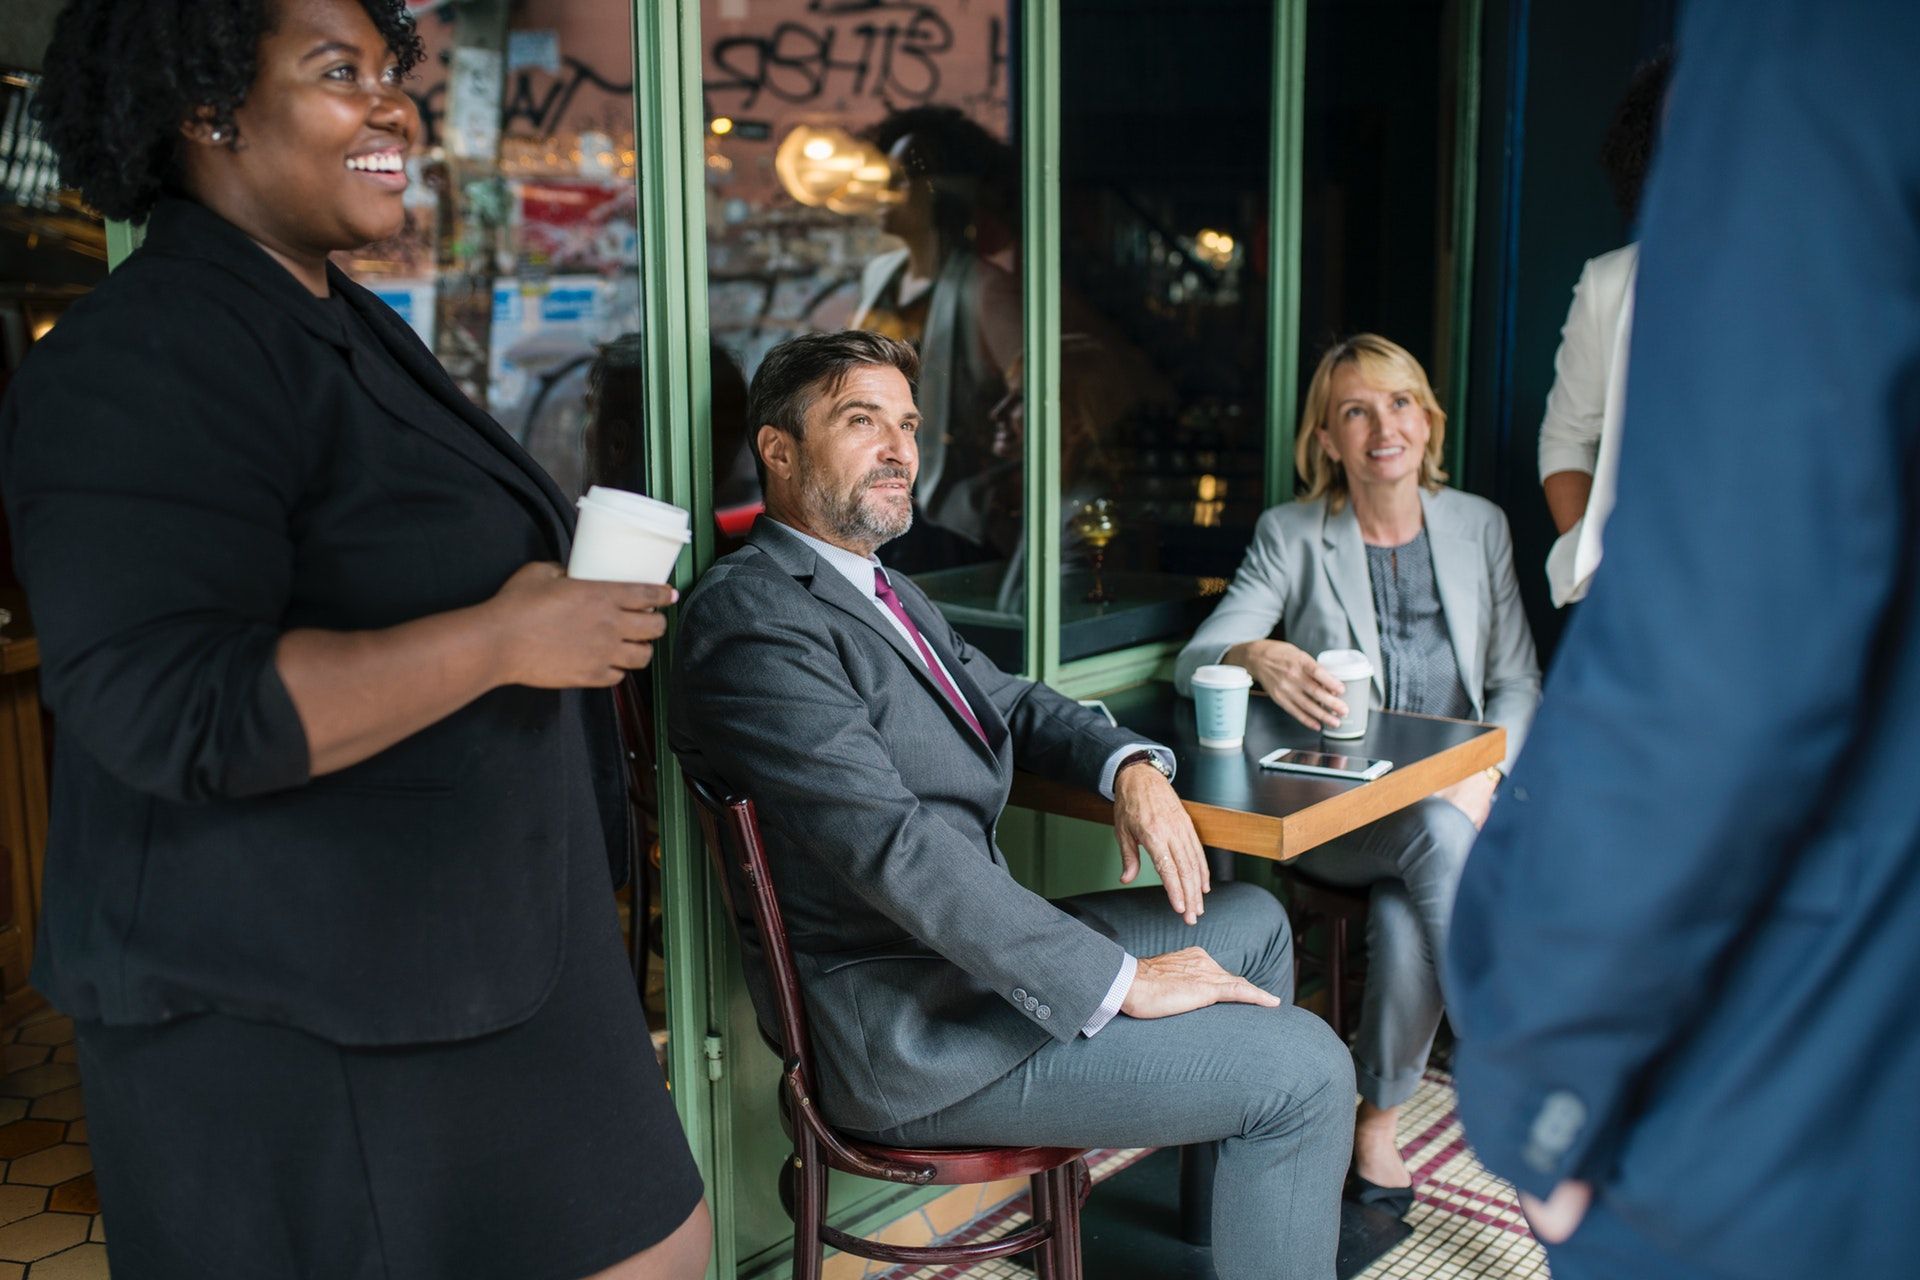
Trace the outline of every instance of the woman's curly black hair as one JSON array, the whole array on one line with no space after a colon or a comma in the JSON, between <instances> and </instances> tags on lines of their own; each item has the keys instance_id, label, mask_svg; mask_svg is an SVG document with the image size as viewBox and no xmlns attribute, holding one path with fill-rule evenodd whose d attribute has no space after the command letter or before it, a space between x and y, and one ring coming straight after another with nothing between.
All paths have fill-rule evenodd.
<instances>
[{"instance_id":1,"label":"woman's curly black hair","mask_svg":"<svg viewBox=\"0 0 1920 1280\"><path fill-rule=\"evenodd\" d=\"M233 137L235 109L243 103L254 80L260 39L273 28L278 0L69 0L56 20L34 108L42 134L59 158L60 178L104 217L142 222L160 196L175 185L184 121L198 116ZM404 0L359 0L405 74L425 55Z\"/></svg>"},{"instance_id":2,"label":"woman's curly black hair","mask_svg":"<svg viewBox=\"0 0 1920 1280\"><path fill-rule=\"evenodd\" d=\"M1673 70L1672 51L1663 49L1636 69L1610 123L1599 154L1618 208L1629 224L1636 219L1643 188L1657 142L1667 89Z\"/></svg>"}]
</instances>

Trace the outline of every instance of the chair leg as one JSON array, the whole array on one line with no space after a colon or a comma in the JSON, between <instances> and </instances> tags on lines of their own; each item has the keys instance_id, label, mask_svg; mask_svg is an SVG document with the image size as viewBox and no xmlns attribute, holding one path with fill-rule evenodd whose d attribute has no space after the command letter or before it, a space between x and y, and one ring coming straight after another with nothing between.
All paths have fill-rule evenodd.
<instances>
[{"instance_id":1,"label":"chair leg","mask_svg":"<svg viewBox=\"0 0 1920 1280\"><path fill-rule=\"evenodd\" d=\"M1090 1175L1081 1160L1076 1159L1054 1171L1053 1243L1056 1251L1056 1280L1083 1280L1080 1229L1080 1183L1083 1176L1090 1180Z\"/></svg>"},{"instance_id":2,"label":"chair leg","mask_svg":"<svg viewBox=\"0 0 1920 1280\"><path fill-rule=\"evenodd\" d=\"M1031 1175L1030 1182L1032 1205L1032 1218L1035 1224L1055 1223L1061 1211L1057 1202L1056 1187L1052 1171ZM1034 1252L1035 1270L1039 1280L1062 1280L1057 1267L1057 1247L1055 1239L1049 1238Z\"/></svg>"},{"instance_id":3,"label":"chair leg","mask_svg":"<svg viewBox=\"0 0 1920 1280\"><path fill-rule=\"evenodd\" d=\"M794 1280L821 1280L824 1266L824 1245L821 1235L826 1195L826 1167L819 1157L816 1142L804 1130L796 1140L793 1160L797 1163L793 1212L794 1228Z\"/></svg>"},{"instance_id":4,"label":"chair leg","mask_svg":"<svg viewBox=\"0 0 1920 1280\"><path fill-rule=\"evenodd\" d=\"M1344 1042L1346 1038L1346 1020L1344 1014L1346 976L1345 972L1348 940L1346 918L1339 916L1328 916L1327 920L1328 936L1328 958L1326 967L1329 989L1329 1022L1336 1035Z\"/></svg>"}]
</instances>

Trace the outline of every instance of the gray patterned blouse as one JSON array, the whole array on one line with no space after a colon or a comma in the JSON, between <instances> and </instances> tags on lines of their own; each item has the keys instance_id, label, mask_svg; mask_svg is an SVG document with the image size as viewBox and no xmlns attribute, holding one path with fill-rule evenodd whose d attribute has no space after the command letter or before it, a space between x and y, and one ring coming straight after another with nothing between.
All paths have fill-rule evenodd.
<instances>
[{"instance_id":1,"label":"gray patterned blouse","mask_svg":"<svg viewBox=\"0 0 1920 1280\"><path fill-rule=\"evenodd\" d=\"M1428 537L1424 528L1412 541L1397 547L1366 546L1368 565L1379 636L1385 708L1392 710L1471 719L1472 705L1461 679L1438 594Z\"/></svg>"}]
</instances>

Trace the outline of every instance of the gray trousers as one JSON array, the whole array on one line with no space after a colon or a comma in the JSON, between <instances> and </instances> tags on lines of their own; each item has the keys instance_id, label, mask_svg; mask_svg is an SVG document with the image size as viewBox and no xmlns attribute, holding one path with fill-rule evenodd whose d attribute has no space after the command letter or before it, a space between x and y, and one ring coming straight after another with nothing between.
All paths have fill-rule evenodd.
<instances>
[{"instance_id":1,"label":"gray trousers","mask_svg":"<svg viewBox=\"0 0 1920 1280\"><path fill-rule=\"evenodd\" d=\"M1222 1004L1163 1019L1137 1020L1120 1014L1092 1038L1048 1043L1007 1075L950 1108L870 1136L885 1143L922 1146L1037 1145L1130 1147L1218 1143L1213 1218L1214 1263L1219 1280L1327 1280L1334 1275L1342 1180L1351 1153L1353 1074L1350 1057L1324 1021L1289 1004L1273 1009L1241 1004ZM1217 884L1196 927L1189 928L1171 911L1159 889L1093 893L1061 903L1141 958L1199 945L1225 968L1290 1001L1293 985L1291 939L1285 914L1269 894L1251 885Z\"/></svg>"},{"instance_id":2,"label":"gray trousers","mask_svg":"<svg viewBox=\"0 0 1920 1280\"><path fill-rule=\"evenodd\" d=\"M1429 798L1303 854L1293 866L1310 878L1341 887L1371 887L1367 925L1368 973L1354 1051L1359 1092L1365 1100L1383 1109L1400 1105L1414 1093L1424 1069L1444 1006L1437 964L1444 953L1455 894L1477 829L1463 811L1444 799Z\"/></svg>"}]
</instances>

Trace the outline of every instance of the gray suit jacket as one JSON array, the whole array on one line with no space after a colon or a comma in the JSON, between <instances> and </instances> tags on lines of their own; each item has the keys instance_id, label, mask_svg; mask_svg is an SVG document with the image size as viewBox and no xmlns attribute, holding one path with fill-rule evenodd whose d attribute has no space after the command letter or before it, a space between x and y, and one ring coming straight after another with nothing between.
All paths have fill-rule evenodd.
<instances>
[{"instance_id":1,"label":"gray suit jacket","mask_svg":"<svg viewBox=\"0 0 1920 1280\"><path fill-rule=\"evenodd\" d=\"M1329 648L1358 648L1366 653L1375 670L1372 705L1380 707L1383 694L1379 640L1365 549L1351 503L1332 514L1323 499L1283 504L1263 513L1245 558L1224 598L1177 658L1176 685L1186 695L1195 669L1216 662L1234 644L1274 636L1313 654ZM1532 639L1521 605L1507 521L1497 506L1478 497L1445 488L1421 493L1437 588L1461 678L1477 719L1501 725L1508 733L1508 765L1518 754L1540 698L1540 676Z\"/></svg>"},{"instance_id":2,"label":"gray suit jacket","mask_svg":"<svg viewBox=\"0 0 1920 1280\"><path fill-rule=\"evenodd\" d=\"M1014 880L993 836L1016 767L1093 787L1112 752L1140 739L1047 687L1007 675L968 645L905 575L889 575L906 610L947 667L988 734L982 742L938 690L920 657L866 598L789 531L762 517L743 549L718 561L682 606L670 715L671 743L688 775L755 800L806 1000L823 1105L835 1123L866 1132L894 1127L969 1096L1025 1059L1050 1037L1070 1041L1098 1009L1121 969L1122 947ZM752 944L746 948L749 985L763 1026L776 1026L764 969Z\"/></svg>"}]
</instances>

